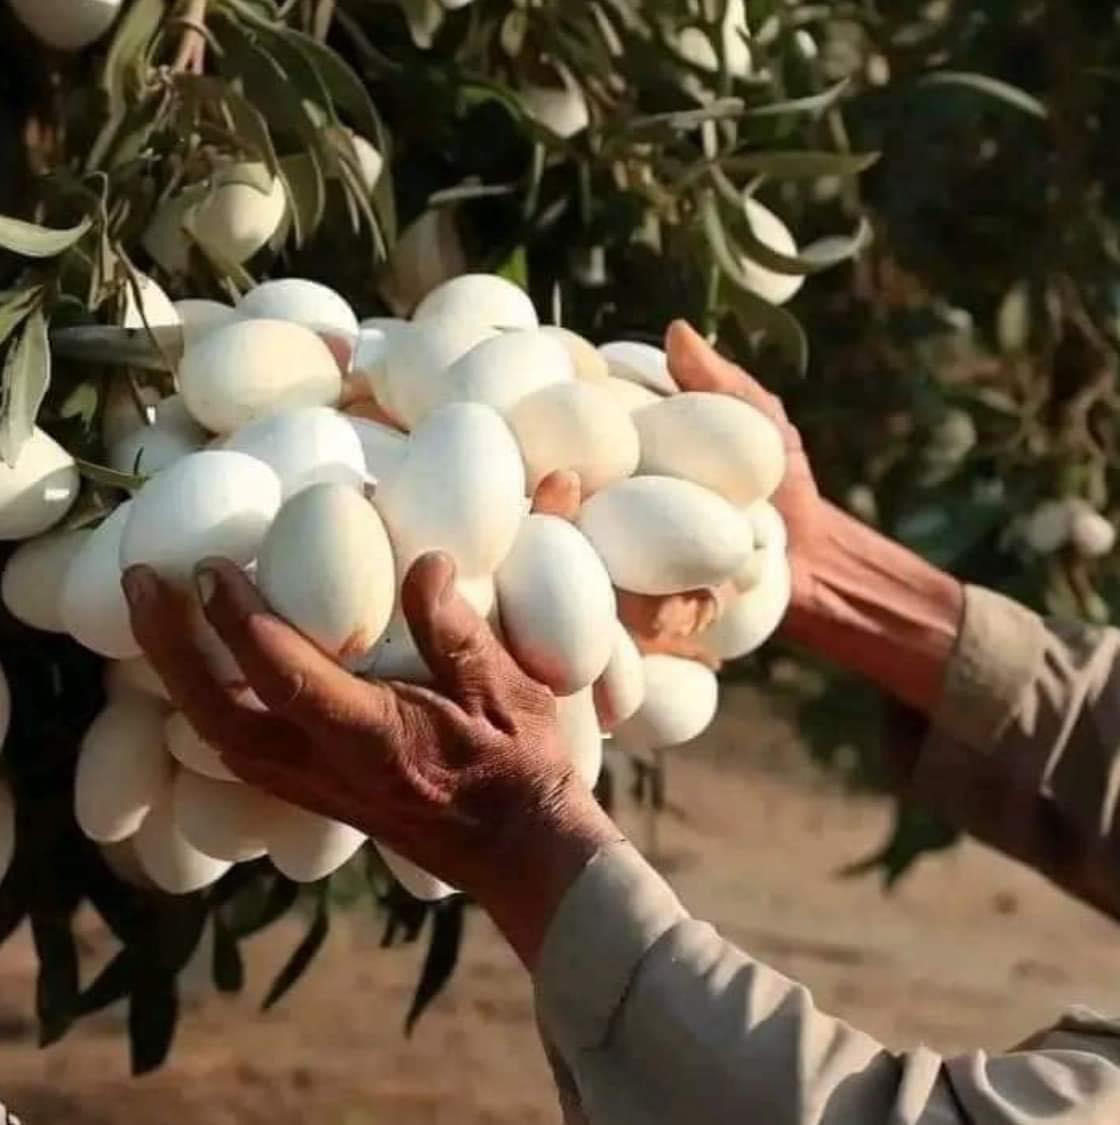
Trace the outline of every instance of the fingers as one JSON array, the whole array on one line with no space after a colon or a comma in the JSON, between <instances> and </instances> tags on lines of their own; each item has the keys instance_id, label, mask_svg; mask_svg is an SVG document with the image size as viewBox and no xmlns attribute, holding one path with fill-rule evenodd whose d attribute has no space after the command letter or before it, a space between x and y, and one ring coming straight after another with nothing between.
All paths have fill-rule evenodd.
<instances>
[{"instance_id":1,"label":"fingers","mask_svg":"<svg viewBox=\"0 0 1120 1125\"><path fill-rule=\"evenodd\" d=\"M660 637L681 638L693 636L708 627L719 614L722 592L705 589L697 589L679 594L666 596L643 595L628 591L616 590L619 621L636 636L649 638Z\"/></svg>"},{"instance_id":2,"label":"fingers","mask_svg":"<svg viewBox=\"0 0 1120 1125\"><path fill-rule=\"evenodd\" d=\"M694 639L664 635L655 637L635 636L635 642L640 652L644 655L662 654L675 656L701 663L716 672L721 666L721 661Z\"/></svg>"},{"instance_id":3,"label":"fingers","mask_svg":"<svg viewBox=\"0 0 1120 1125\"><path fill-rule=\"evenodd\" d=\"M567 469L560 469L547 474L538 485L533 495L532 508L533 513L552 515L573 522L578 518L581 501L581 482L577 472Z\"/></svg>"}]
</instances>

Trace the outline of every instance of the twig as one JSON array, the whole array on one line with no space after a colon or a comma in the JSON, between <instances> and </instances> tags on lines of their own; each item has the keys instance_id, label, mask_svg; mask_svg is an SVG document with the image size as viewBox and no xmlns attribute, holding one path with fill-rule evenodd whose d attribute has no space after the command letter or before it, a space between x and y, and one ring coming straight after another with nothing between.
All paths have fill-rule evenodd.
<instances>
[{"instance_id":1,"label":"twig","mask_svg":"<svg viewBox=\"0 0 1120 1125\"><path fill-rule=\"evenodd\" d=\"M207 0L189 0L182 16L175 21L184 27L176 55L171 68L173 73L187 73L201 75L204 71L206 47L205 23Z\"/></svg>"},{"instance_id":2,"label":"twig","mask_svg":"<svg viewBox=\"0 0 1120 1125\"><path fill-rule=\"evenodd\" d=\"M312 33L315 38L321 41L326 41L334 14L335 0L318 0L314 13L312 28Z\"/></svg>"}]
</instances>

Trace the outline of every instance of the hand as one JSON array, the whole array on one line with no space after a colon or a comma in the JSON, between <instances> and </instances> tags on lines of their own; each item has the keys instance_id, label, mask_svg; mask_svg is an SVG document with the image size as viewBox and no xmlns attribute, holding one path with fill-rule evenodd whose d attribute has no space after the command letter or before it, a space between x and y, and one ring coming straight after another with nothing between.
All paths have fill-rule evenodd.
<instances>
[{"instance_id":1,"label":"hand","mask_svg":"<svg viewBox=\"0 0 1120 1125\"><path fill-rule=\"evenodd\" d=\"M355 826L475 897L492 915L527 965L531 965L561 896L602 844L622 838L577 778L560 748L552 694L521 671L484 622L454 590L454 565L445 554L429 554L417 561L404 580L401 603L419 649L435 676L436 689L398 682L366 682L345 671L271 612L243 572L225 560L207 560L198 571L198 589L207 618L239 663L251 691L226 688L213 677L189 636L190 597L162 582L150 568L134 567L123 577L135 634L178 707L239 777L286 800Z\"/></svg>"}]
</instances>

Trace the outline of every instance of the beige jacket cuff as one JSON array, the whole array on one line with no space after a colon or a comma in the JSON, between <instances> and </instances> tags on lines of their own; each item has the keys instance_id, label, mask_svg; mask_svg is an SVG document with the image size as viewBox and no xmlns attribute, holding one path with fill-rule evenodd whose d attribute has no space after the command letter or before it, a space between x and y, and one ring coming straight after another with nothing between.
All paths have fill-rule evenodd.
<instances>
[{"instance_id":1,"label":"beige jacket cuff","mask_svg":"<svg viewBox=\"0 0 1120 1125\"><path fill-rule=\"evenodd\" d=\"M534 975L537 1004L541 1021L566 1057L601 1046L607 1038L613 1018L642 959L659 938L688 915L672 891L630 844L622 842L600 849L567 892L546 934Z\"/></svg>"}]
</instances>

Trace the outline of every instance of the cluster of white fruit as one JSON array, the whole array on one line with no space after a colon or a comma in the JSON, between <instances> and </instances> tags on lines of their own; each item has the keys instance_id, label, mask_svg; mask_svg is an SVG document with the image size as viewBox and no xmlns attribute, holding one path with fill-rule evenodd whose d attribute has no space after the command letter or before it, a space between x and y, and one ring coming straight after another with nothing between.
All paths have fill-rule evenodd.
<instances>
[{"instance_id":1,"label":"cluster of white fruit","mask_svg":"<svg viewBox=\"0 0 1120 1125\"><path fill-rule=\"evenodd\" d=\"M0 538L32 538L13 553L0 585L8 610L35 628L64 632L108 659L107 706L86 734L76 773L77 822L92 840L130 853L132 869L170 893L189 892L214 882L234 863L265 856L293 880L315 881L345 862L365 840L355 829L287 804L239 782L172 704L133 636L120 582L122 568L143 562L186 589L199 560L221 555L248 569L271 608L359 675L423 682L431 677L400 610L400 581L419 554L438 548L455 558L460 592L491 623L520 666L555 692L563 737L579 774L592 785L600 771L604 732L627 752L646 752L691 740L707 726L717 706L717 681L705 664L665 655L643 656L618 620L615 588L658 597L716 586L737 592L699 640L715 658L732 658L757 648L777 626L789 599L789 576L782 519L767 501L784 472L783 444L776 427L746 402L712 394L679 392L659 348L621 341L597 348L564 328L541 325L525 292L498 277L467 274L432 290L408 321L379 318L362 322L339 295L315 282L287 278L258 286L233 307L201 300L173 302L146 278L130 322L182 326L185 344L174 393L140 411L132 394L110 404L102 423L111 463L149 479L95 528L41 534L63 516L78 490L73 461L38 429L13 467L0 467ZM529 511L535 488L558 468L578 473L584 500L576 522ZM243 672L198 610L194 628L198 646L219 679L240 684ZM382 848L388 866L415 895L433 900L452 889Z\"/></svg>"},{"instance_id":2,"label":"cluster of white fruit","mask_svg":"<svg viewBox=\"0 0 1120 1125\"><path fill-rule=\"evenodd\" d=\"M1110 554L1115 547L1117 536L1116 528L1107 518L1082 498L1067 497L1044 501L1035 508L1022 524L1022 536L1033 550L1040 554L1051 554L1070 544L1078 554L1088 558L1099 558Z\"/></svg>"}]
</instances>

